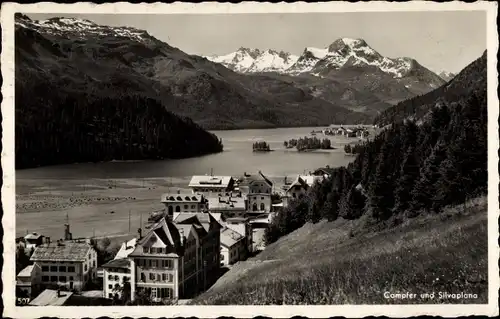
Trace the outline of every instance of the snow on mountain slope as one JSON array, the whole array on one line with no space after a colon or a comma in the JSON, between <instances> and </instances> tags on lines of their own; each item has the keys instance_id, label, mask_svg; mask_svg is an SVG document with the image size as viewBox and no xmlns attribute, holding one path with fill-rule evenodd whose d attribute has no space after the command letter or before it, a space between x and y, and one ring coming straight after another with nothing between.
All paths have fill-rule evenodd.
<instances>
[{"instance_id":1,"label":"snow on mountain slope","mask_svg":"<svg viewBox=\"0 0 500 319\"><path fill-rule=\"evenodd\" d=\"M272 72L283 72L297 61L298 57L282 51L280 52L270 49L263 51L256 49L240 48L235 52L220 56L206 56L207 59L213 62L220 63L236 72L245 73Z\"/></svg>"},{"instance_id":2,"label":"snow on mountain slope","mask_svg":"<svg viewBox=\"0 0 500 319\"><path fill-rule=\"evenodd\" d=\"M384 57L372 48L362 39L340 38L325 48L306 47L300 57L287 53L270 50L264 51L241 48L237 51L223 56L206 57L211 61L219 63L237 72L246 73L269 72L276 72L285 74L296 75L307 73L317 76L321 76L333 70L338 70L345 67L372 67L395 78L402 78L411 73L414 68L420 65L413 59L405 57L399 58L392 58Z\"/></svg>"},{"instance_id":3,"label":"snow on mountain slope","mask_svg":"<svg viewBox=\"0 0 500 319\"><path fill-rule=\"evenodd\" d=\"M16 20L16 25L26 28L39 29L43 29L44 33L56 36L70 37L73 39L85 39L91 36L95 36L97 38L112 35L118 37L123 37L140 42L147 42L155 39L145 31L130 27L115 27L98 25L88 20L73 18L53 18L45 20L29 20L26 18L22 17Z\"/></svg>"}]
</instances>

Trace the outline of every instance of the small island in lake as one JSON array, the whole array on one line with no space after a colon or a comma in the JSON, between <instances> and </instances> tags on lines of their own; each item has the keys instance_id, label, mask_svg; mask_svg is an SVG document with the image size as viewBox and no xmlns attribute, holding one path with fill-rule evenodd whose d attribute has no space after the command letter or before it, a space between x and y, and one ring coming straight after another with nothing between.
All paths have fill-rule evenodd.
<instances>
[{"instance_id":1,"label":"small island in lake","mask_svg":"<svg viewBox=\"0 0 500 319\"><path fill-rule=\"evenodd\" d=\"M316 137L306 137L301 138L297 139L291 139L287 141L284 141L284 145L286 149L295 148L299 151L303 151L320 150L318 149L327 150L331 150L336 148L331 146L331 140L327 138L323 139L322 140Z\"/></svg>"},{"instance_id":2,"label":"small island in lake","mask_svg":"<svg viewBox=\"0 0 500 319\"><path fill-rule=\"evenodd\" d=\"M264 141L259 141L261 142L257 142L253 143L253 151L256 152L268 152L272 151L270 148L269 144Z\"/></svg>"}]
</instances>

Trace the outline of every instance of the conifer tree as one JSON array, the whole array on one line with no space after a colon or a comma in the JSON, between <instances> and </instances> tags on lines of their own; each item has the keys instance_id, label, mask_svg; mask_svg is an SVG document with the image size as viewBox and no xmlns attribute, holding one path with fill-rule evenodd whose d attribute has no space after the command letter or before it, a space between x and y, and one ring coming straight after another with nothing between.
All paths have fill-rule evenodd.
<instances>
[{"instance_id":1,"label":"conifer tree","mask_svg":"<svg viewBox=\"0 0 500 319\"><path fill-rule=\"evenodd\" d=\"M419 176L419 169L417 161L414 147L410 146L407 151L400 170L400 176L397 182L395 193L395 205L394 210L396 213L405 211L409 207L412 197L412 191L413 187Z\"/></svg>"}]
</instances>

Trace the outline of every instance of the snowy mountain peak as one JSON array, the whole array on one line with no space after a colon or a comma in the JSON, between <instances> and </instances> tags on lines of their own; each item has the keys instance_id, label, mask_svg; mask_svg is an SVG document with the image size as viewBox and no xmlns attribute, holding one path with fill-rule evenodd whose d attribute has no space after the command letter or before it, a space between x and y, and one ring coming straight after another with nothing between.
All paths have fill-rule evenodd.
<instances>
[{"instance_id":1,"label":"snowy mountain peak","mask_svg":"<svg viewBox=\"0 0 500 319\"><path fill-rule=\"evenodd\" d=\"M297 61L298 57L286 52L269 49L265 50L253 49L241 47L237 51L227 54L228 55L205 57L213 62L219 63L237 72L246 73L271 72L284 72Z\"/></svg>"}]
</instances>

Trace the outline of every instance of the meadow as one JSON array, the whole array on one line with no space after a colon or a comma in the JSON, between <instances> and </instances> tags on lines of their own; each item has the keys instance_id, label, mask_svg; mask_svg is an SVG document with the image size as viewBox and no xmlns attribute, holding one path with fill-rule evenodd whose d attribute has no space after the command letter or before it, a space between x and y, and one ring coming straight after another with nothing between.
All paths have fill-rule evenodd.
<instances>
[{"instance_id":1,"label":"meadow","mask_svg":"<svg viewBox=\"0 0 500 319\"><path fill-rule=\"evenodd\" d=\"M412 219L407 219L398 225L378 225L374 228L367 227L364 218L350 221L340 218L333 222L309 223L267 247L265 251L253 258L235 265L208 291L192 300L190 304L213 305L282 305L329 304L408 304L431 303L488 303L487 232L487 197L479 197L458 206L448 207L440 214L425 214Z\"/></svg>"}]
</instances>

